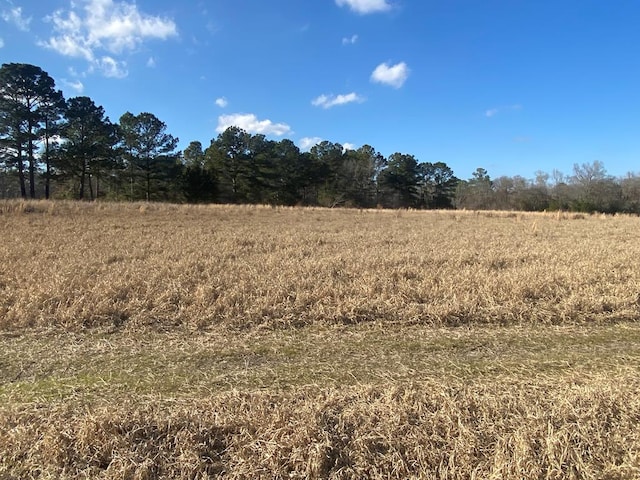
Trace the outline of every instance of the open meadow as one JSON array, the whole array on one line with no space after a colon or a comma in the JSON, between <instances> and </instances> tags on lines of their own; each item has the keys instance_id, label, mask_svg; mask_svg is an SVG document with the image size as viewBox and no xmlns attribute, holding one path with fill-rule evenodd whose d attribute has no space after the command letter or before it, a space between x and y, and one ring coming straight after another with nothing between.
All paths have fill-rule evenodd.
<instances>
[{"instance_id":1,"label":"open meadow","mask_svg":"<svg viewBox=\"0 0 640 480\"><path fill-rule=\"evenodd\" d=\"M254 206L133 204L3 201L0 210L0 479L310 478L539 479L640 479L640 217L561 213L358 210Z\"/></svg>"}]
</instances>

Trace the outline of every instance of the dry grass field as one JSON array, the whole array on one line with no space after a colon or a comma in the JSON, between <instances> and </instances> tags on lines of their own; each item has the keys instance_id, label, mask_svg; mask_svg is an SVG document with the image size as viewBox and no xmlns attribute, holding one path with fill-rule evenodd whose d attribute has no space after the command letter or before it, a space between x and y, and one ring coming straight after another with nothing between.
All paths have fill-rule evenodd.
<instances>
[{"instance_id":1,"label":"dry grass field","mask_svg":"<svg viewBox=\"0 0 640 480\"><path fill-rule=\"evenodd\" d=\"M0 479L310 478L539 479L640 479L640 217L559 213L371 211L235 206L202 206L0 201Z\"/></svg>"}]
</instances>

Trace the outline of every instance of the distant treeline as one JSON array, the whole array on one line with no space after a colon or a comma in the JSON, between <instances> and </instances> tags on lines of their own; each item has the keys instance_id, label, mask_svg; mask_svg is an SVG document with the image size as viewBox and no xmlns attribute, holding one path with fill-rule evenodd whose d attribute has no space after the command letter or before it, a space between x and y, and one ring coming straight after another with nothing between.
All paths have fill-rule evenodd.
<instances>
[{"instance_id":1,"label":"distant treeline","mask_svg":"<svg viewBox=\"0 0 640 480\"><path fill-rule=\"evenodd\" d=\"M184 151L177 151L178 139L166 132L166 125L151 113L132 114L126 111L115 124L105 115L104 109L87 96L65 99L52 78L38 66L10 62L0 67L0 197L95 199L122 201L137 200L202 203L208 202L327 206L443 209L449 208L537 210L561 210L640 213L640 177L631 174L624 178L609 177L601 161L574 166L572 175L538 172L534 181L519 176L491 178L485 169L479 167L467 181L459 179L445 162L420 162L412 155L398 152L386 157L367 144L355 151L325 140L304 153L289 139L274 141L232 126L214 138L206 148L198 141L192 141Z\"/></svg>"}]
</instances>

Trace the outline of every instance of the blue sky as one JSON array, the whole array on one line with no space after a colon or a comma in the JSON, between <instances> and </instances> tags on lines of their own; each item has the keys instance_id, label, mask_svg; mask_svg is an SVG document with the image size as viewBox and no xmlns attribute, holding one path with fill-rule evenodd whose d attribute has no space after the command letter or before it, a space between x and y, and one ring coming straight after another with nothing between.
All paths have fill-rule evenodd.
<instances>
[{"instance_id":1,"label":"blue sky","mask_svg":"<svg viewBox=\"0 0 640 480\"><path fill-rule=\"evenodd\" d=\"M72 0L0 0L0 62L34 63L50 73L67 98L85 94L102 106L115 123L124 112L151 112L167 124L168 132L180 138L180 149L197 139L205 146L230 123L274 139L289 138L304 149L322 139L354 147L369 144L386 156L396 152L413 154L421 162L446 162L460 178L469 178L476 167L486 168L492 177L519 175L532 179L536 171L572 173L573 165L600 160L613 176L640 171L640 3L636 0L343 0Z\"/></svg>"}]
</instances>

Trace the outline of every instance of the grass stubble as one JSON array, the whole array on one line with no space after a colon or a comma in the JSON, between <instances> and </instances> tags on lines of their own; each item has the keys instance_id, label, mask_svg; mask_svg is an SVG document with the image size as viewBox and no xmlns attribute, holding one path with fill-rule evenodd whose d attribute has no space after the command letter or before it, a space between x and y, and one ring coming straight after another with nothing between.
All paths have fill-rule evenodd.
<instances>
[{"instance_id":1,"label":"grass stubble","mask_svg":"<svg viewBox=\"0 0 640 480\"><path fill-rule=\"evenodd\" d=\"M196 206L46 202L2 202L0 206L0 409L0 478L133 478L514 478L640 478L640 323L639 218L628 216L588 216L563 213L370 211L240 206Z\"/></svg>"}]
</instances>

